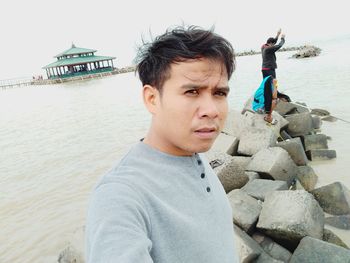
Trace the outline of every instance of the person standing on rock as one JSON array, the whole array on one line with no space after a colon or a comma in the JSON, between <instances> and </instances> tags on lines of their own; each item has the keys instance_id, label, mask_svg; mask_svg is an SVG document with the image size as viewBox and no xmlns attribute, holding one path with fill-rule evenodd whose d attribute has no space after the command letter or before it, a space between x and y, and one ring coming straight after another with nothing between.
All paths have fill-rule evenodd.
<instances>
[{"instance_id":1,"label":"person standing on rock","mask_svg":"<svg viewBox=\"0 0 350 263\"><path fill-rule=\"evenodd\" d=\"M276 73L275 71L277 67L276 59L276 55L275 52L281 48L284 45L285 41L285 35L283 34L279 43L277 44L278 39L281 34L281 29L279 29L275 38L273 37L268 38L265 44L263 44L261 48L262 60L262 71L263 79L268 76L270 75L274 78L276 78Z\"/></svg>"},{"instance_id":2,"label":"person standing on rock","mask_svg":"<svg viewBox=\"0 0 350 263\"><path fill-rule=\"evenodd\" d=\"M285 34L281 34L281 29L279 29L275 38L273 37L268 38L265 44L263 44L261 48L262 60L262 75L264 80L267 76L272 76L275 80L276 78L276 67L277 69L276 55L275 53L284 45L285 41ZM291 100L289 96L278 91L277 93L277 97L285 101L286 101L290 102ZM279 43L277 44L276 44L280 35L281 35L281 39Z\"/></svg>"},{"instance_id":3,"label":"person standing on rock","mask_svg":"<svg viewBox=\"0 0 350 263\"><path fill-rule=\"evenodd\" d=\"M86 227L86 261L92 263L124 262L159 262L193 262L210 263L214 262L227 263L238 262L234 244L234 238L231 208L223 187L202 153L209 150L224 125L228 110L227 98L229 91L228 82L235 68L235 61L233 48L229 42L211 30L204 30L194 26L186 27L182 26L167 30L164 34L159 36L151 43L147 43L140 49L136 69L143 86L142 93L144 104L152 116L150 127L144 139L134 145L115 167L103 177L94 190L90 199Z\"/></svg>"}]
</instances>

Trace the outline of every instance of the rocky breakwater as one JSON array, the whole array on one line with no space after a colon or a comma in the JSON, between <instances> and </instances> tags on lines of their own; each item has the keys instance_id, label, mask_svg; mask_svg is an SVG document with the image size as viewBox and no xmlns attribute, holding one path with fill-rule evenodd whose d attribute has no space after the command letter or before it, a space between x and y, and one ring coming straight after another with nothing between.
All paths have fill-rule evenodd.
<instances>
[{"instance_id":1,"label":"rocky breakwater","mask_svg":"<svg viewBox=\"0 0 350 263\"><path fill-rule=\"evenodd\" d=\"M338 236L328 229L327 224L343 229L350 229L350 192L340 181L314 189L319 178L309 164L314 160L328 160L336 157L336 151L328 148L329 137L321 133L322 120L332 120L330 113L321 109L310 110L305 104L284 102L280 101L272 116L279 121L276 125L267 125L263 119L263 115L253 113L250 109L252 99L249 99L241 113L234 110L230 112L223 131L216 140L211 150L206 153L207 158L216 173L226 192L233 210L233 222L235 230L235 238L236 246L241 262L319 262L350 262L350 251L348 247ZM59 254L58 263L84 263L84 226L75 233L70 242Z\"/></svg>"},{"instance_id":2,"label":"rocky breakwater","mask_svg":"<svg viewBox=\"0 0 350 263\"><path fill-rule=\"evenodd\" d=\"M321 49L317 47L310 45L306 45L302 47L301 46L297 53L292 56L294 58L305 58L318 56L321 52Z\"/></svg>"},{"instance_id":3,"label":"rocky breakwater","mask_svg":"<svg viewBox=\"0 0 350 263\"><path fill-rule=\"evenodd\" d=\"M302 45L304 46L291 47L287 47L279 49L278 52L293 51L297 51L297 53L293 54L292 57L295 58L304 58L317 56L321 53L321 49L315 46L311 45ZM237 52L236 55L237 57L242 56L248 56L252 55L261 54L261 51L249 50L250 51Z\"/></svg>"},{"instance_id":4,"label":"rocky breakwater","mask_svg":"<svg viewBox=\"0 0 350 263\"><path fill-rule=\"evenodd\" d=\"M251 112L251 98L241 112L230 112L225 128L216 141L211 150L206 153L207 157L224 187L233 210L233 218L236 246L241 262L350 262L350 251L348 245L326 227L328 223L340 228L350 229L350 192L340 181L315 189L318 177L310 165L311 160L328 160L336 157L335 150L328 149L328 137L321 133L322 118L327 118L327 112L319 109L311 111L305 104L296 103L280 102L272 116L279 121L276 125L269 125L263 119L263 115ZM326 213L334 216L328 217Z\"/></svg>"}]
</instances>

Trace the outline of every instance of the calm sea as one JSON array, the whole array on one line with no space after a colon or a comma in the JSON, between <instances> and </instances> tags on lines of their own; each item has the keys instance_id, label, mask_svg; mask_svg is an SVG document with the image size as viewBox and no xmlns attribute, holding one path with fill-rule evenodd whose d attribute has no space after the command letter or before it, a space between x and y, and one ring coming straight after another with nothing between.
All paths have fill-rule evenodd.
<instances>
[{"instance_id":1,"label":"calm sea","mask_svg":"<svg viewBox=\"0 0 350 263\"><path fill-rule=\"evenodd\" d=\"M49 86L34 86L4 90L0 91L0 262L56 262L59 252L68 245L72 238L72 234L84 225L87 202L90 191L100 176L113 166L130 145L145 135L151 117L144 109L140 95L141 85L133 73L129 73L98 80ZM313 43L322 49L321 55L314 58L299 60L291 59L292 52L277 53L278 63L277 76L279 80L279 89L287 94L295 101L306 102L310 108L322 108L330 111L333 116L350 121L350 36L342 38ZM332 137L328 147L337 151L338 158L332 161L311 163L319 177L319 186L341 180L350 189L349 164L350 124L339 120L331 123L323 122L322 132ZM262 58L258 55L237 58L237 69L231 81L230 108L240 110L247 98L251 96L261 80L260 65ZM350 245L350 232L337 230L337 234Z\"/></svg>"}]
</instances>

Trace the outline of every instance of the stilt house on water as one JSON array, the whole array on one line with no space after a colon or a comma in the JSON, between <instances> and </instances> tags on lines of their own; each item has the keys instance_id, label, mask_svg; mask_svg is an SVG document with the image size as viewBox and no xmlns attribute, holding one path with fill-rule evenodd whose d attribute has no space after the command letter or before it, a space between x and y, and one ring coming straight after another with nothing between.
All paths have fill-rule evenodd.
<instances>
[{"instance_id":1,"label":"stilt house on water","mask_svg":"<svg viewBox=\"0 0 350 263\"><path fill-rule=\"evenodd\" d=\"M58 79L75 77L90 74L95 74L113 71L115 69L113 63L115 57L103 56L97 56L94 54L97 50L76 47L73 43L71 48L55 56L58 60L42 68L46 70L48 79Z\"/></svg>"}]
</instances>

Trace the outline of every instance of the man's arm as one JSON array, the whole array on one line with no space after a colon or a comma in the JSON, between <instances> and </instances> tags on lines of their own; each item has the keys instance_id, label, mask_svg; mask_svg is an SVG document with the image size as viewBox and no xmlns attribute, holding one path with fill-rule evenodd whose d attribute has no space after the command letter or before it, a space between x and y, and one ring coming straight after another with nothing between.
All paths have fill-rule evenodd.
<instances>
[{"instance_id":1,"label":"man's arm","mask_svg":"<svg viewBox=\"0 0 350 263\"><path fill-rule=\"evenodd\" d=\"M88 263L98 263L121 262L126 263L143 262L148 263L153 262L150 255L152 244L148 236L150 223L145 207L141 199L131 187L122 183L110 183L100 185L93 194L90 203L86 225L86 258Z\"/></svg>"},{"instance_id":2,"label":"man's arm","mask_svg":"<svg viewBox=\"0 0 350 263\"><path fill-rule=\"evenodd\" d=\"M285 34L282 34L280 42L277 44L267 48L269 50L276 51L278 50L284 45L285 41Z\"/></svg>"},{"instance_id":3,"label":"man's arm","mask_svg":"<svg viewBox=\"0 0 350 263\"><path fill-rule=\"evenodd\" d=\"M281 29L280 28L277 32L277 34L275 38L276 43L277 42L279 37L281 33Z\"/></svg>"}]
</instances>

